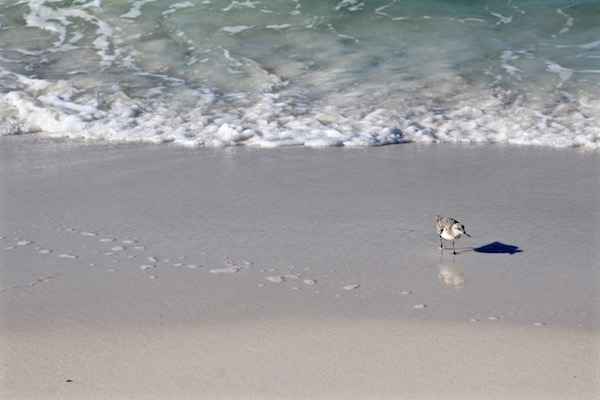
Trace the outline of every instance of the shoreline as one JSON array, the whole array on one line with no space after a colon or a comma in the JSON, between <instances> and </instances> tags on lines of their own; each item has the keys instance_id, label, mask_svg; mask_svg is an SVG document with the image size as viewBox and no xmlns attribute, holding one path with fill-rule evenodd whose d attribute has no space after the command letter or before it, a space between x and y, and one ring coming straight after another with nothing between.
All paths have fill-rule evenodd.
<instances>
[{"instance_id":1,"label":"shoreline","mask_svg":"<svg viewBox=\"0 0 600 400\"><path fill-rule=\"evenodd\" d=\"M506 146L403 145L361 149L251 148L200 149L163 145L62 142L32 137L0 137L1 220L0 231L0 354L3 360L0 385L10 398L86 398L182 398L357 398L410 396L414 398L566 398L593 398L599 394L600 362L599 255L595 233L600 222L598 183L599 154L587 151ZM457 255L440 251L435 228L435 214L449 215L463 223L472 237L456 240Z\"/></svg>"}]
</instances>

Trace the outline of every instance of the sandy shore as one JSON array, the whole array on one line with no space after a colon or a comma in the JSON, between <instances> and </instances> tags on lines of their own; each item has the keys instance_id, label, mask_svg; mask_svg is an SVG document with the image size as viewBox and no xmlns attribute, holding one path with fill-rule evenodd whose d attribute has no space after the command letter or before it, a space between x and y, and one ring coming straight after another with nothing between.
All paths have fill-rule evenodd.
<instances>
[{"instance_id":1,"label":"sandy shore","mask_svg":"<svg viewBox=\"0 0 600 400\"><path fill-rule=\"evenodd\" d=\"M359 149L193 149L170 146L92 144L43 140L26 137L0 137L0 357L0 399L224 399L475 398L591 399L600 396L600 275L597 230L600 222L598 152L493 146L409 145ZM473 237L456 241L458 255L440 251L434 228L436 213L458 218Z\"/></svg>"}]
</instances>

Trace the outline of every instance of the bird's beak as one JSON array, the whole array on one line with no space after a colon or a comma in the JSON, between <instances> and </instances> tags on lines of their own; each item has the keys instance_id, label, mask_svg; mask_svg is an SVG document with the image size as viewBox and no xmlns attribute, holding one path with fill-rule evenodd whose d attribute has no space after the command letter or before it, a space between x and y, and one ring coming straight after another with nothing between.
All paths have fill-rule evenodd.
<instances>
[{"instance_id":1,"label":"bird's beak","mask_svg":"<svg viewBox=\"0 0 600 400\"><path fill-rule=\"evenodd\" d=\"M464 234L469 237L471 237L471 235L465 232Z\"/></svg>"}]
</instances>

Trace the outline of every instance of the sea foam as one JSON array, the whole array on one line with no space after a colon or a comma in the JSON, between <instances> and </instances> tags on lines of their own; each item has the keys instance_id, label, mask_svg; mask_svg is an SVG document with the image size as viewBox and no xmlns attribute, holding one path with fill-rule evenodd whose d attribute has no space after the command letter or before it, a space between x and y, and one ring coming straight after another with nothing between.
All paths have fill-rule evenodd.
<instances>
[{"instance_id":1,"label":"sea foam","mask_svg":"<svg viewBox=\"0 0 600 400\"><path fill-rule=\"evenodd\" d=\"M189 146L235 146L275 147L297 145L317 147L340 146L374 146L401 143L502 143L564 147L600 148L600 95L596 14L600 6L583 1L558 1L550 7L533 4L451 5L439 1L439 7L424 7L418 2L375 1L367 3L343 1L329 5L322 2L188 1L172 4L164 0L109 4L97 1L79 2L75 5L28 0L3 8L0 23L3 44L0 56L0 135L37 134L54 137L112 141L171 142Z\"/></svg>"}]
</instances>

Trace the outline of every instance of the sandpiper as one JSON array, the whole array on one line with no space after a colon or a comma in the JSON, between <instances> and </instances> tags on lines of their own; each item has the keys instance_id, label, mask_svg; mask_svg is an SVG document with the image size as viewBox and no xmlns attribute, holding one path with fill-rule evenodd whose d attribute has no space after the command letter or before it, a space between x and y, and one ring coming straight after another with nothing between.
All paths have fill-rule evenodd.
<instances>
[{"instance_id":1,"label":"sandpiper","mask_svg":"<svg viewBox=\"0 0 600 400\"><path fill-rule=\"evenodd\" d=\"M454 219L449 217L443 217L436 215L437 224L436 228L437 232L440 237L440 248L444 248L442 239L452 240L453 248L453 254L456 254L454 244L455 239L461 238L462 233L470 238L470 235L466 233L464 226Z\"/></svg>"}]
</instances>

